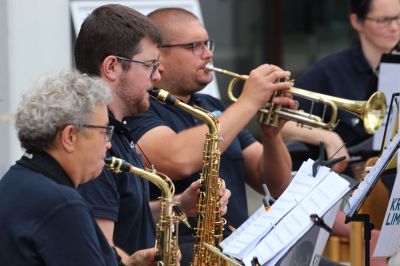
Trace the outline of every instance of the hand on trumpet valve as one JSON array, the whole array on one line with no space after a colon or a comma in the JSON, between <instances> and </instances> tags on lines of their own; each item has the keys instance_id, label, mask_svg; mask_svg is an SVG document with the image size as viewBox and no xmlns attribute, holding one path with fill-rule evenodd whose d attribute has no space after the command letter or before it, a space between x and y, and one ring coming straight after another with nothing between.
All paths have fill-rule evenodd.
<instances>
[{"instance_id":1,"label":"hand on trumpet valve","mask_svg":"<svg viewBox=\"0 0 400 266\"><path fill-rule=\"evenodd\" d=\"M272 101L277 92L287 90L293 86L293 82L289 80L290 75L290 71L285 71L278 67L273 65L264 64L251 71L249 77L246 81L244 85L242 93L239 99L248 99L254 106L257 110L264 106L267 103ZM284 93L282 94L277 101L280 104L290 107L290 106L295 107L295 104L292 98L286 97L290 94ZM282 80L282 82L275 82L278 80Z\"/></svg>"}]
</instances>

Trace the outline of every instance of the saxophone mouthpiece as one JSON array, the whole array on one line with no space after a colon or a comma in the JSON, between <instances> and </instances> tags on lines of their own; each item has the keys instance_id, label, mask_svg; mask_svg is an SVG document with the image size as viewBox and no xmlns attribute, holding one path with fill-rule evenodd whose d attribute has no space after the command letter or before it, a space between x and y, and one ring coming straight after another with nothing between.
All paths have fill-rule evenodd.
<instances>
[{"instance_id":1,"label":"saxophone mouthpiece","mask_svg":"<svg viewBox=\"0 0 400 266\"><path fill-rule=\"evenodd\" d=\"M108 157L104 159L105 163L106 166L112 171L118 174L118 173L123 172L129 172L130 168L131 165L123 160L119 158L115 157L111 156L113 157Z\"/></svg>"},{"instance_id":2,"label":"saxophone mouthpiece","mask_svg":"<svg viewBox=\"0 0 400 266\"><path fill-rule=\"evenodd\" d=\"M177 99L167 91L162 89L160 89L154 88L150 90L149 93L152 97L161 102L168 105L177 105L179 102L179 100Z\"/></svg>"},{"instance_id":3,"label":"saxophone mouthpiece","mask_svg":"<svg viewBox=\"0 0 400 266\"><path fill-rule=\"evenodd\" d=\"M108 157L104 159L106 165L109 166L107 165L112 165L113 164L113 160L112 157Z\"/></svg>"},{"instance_id":4,"label":"saxophone mouthpiece","mask_svg":"<svg viewBox=\"0 0 400 266\"><path fill-rule=\"evenodd\" d=\"M148 92L150 95L151 96L157 99L158 97L158 95L160 91L160 89L154 88L149 91Z\"/></svg>"}]
</instances>

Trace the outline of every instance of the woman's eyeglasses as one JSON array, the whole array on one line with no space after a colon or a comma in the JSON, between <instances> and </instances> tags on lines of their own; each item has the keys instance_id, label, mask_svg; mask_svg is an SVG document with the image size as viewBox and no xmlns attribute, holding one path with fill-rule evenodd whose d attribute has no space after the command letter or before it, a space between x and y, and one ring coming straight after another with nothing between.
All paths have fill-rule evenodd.
<instances>
[{"instance_id":1,"label":"woman's eyeglasses","mask_svg":"<svg viewBox=\"0 0 400 266\"><path fill-rule=\"evenodd\" d=\"M389 27L392 23L393 22L398 23L396 24L400 25L400 15L396 15L398 16L386 17L379 17L375 18L371 17L365 17L365 21L366 20L374 21L378 26L383 27Z\"/></svg>"}]
</instances>

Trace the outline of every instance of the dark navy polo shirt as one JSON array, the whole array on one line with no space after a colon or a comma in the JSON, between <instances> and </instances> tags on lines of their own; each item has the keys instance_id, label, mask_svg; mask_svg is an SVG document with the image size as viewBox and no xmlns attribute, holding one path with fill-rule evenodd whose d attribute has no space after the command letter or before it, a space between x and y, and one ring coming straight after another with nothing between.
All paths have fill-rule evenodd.
<instances>
[{"instance_id":1,"label":"dark navy polo shirt","mask_svg":"<svg viewBox=\"0 0 400 266\"><path fill-rule=\"evenodd\" d=\"M368 99L377 89L377 78L372 69L365 58L359 45L355 47L343 51L327 57L317 63L296 82L296 87L346 99L364 101ZM371 136L365 132L362 120L358 118L354 115L340 109L338 115L339 123L335 130L342 138L348 147L358 144ZM300 109L310 110L310 102L300 101ZM315 114L322 114L322 105L318 104L314 106Z\"/></svg>"},{"instance_id":2,"label":"dark navy polo shirt","mask_svg":"<svg viewBox=\"0 0 400 266\"><path fill-rule=\"evenodd\" d=\"M69 178L57 161L47 154L43 153L32 153L25 156L9 169L0 182L0 265L117 265L114 254L97 223L90 208L78 192L73 187Z\"/></svg>"},{"instance_id":3,"label":"dark navy polo shirt","mask_svg":"<svg viewBox=\"0 0 400 266\"><path fill-rule=\"evenodd\" d=\"M237 227L247 219L248 215L245 187L245 169L242 151L256 140L244 129L233 141L227 150L222 154L220 164L220 177L224 179L227 187L231 190L233 196L229 199L228 210L225 217L230 225ZM140 115L127 119L128 126L135 140L139 140L141 136L151 129L158 126L168 126L177 133L187 129L204 123L190 114L177 107L164 105L153 99L150 99L150 109ZM197 105L219 116L226 108L223 102L208 95L197 93L192 95L189 105ZM177 194L182 192L193 182L199 179L200 172L188 177L188 178L174 182ZM155 186L151 186L151 197L154 199L160 195L159 189ZM180 226L180 235L192 235L184 226ZM192 226L195 225L195 218L190 218ZM156 169L158 164L155 164Z\"/></svg>"},{"instance_id":4,"label":"dark navy polo shirt","mask_svg":"<svg viewBox=\"0 0 400 266\"><path fill-rule=\"evenodd\" d=\"M138 176L128 173L115 174L105 167L99 177L83 185L79 186L79 191L93 209L96 217L103 218L115 221L114 233L113 240L115 245L123 249L126 253L131 254L138 250L153 247L155 243L155 228L149 204L149 192L148 181ZM114 125L114 133L111 140L112 148L107 152L107 156L114 156L123 159L132 165L138 167L143 168L143 164L141 159L135 150L134 144L126 127L118 121L110 113L109 117L110 125Z\"/></svg>"}]
</instances>

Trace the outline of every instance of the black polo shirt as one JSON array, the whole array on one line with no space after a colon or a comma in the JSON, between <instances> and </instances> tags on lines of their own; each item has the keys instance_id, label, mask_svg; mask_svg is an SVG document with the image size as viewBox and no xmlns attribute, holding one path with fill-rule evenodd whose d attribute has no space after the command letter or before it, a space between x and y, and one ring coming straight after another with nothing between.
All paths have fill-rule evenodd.
<instances>
[{"instance_id":1,"label":"black polo shirt","mask_svg":"<svg viewBox=\"0 0 400 266\"><path fill-rule=\"evenodd\" d=\"M123 249L126 253L131 254L138 250L153 247L155 243L155 231L154 224L149 203L149 194L148 181L138 176L128 173L124 173L116 174L105 168L99 177L83 185L79 186L78 190L87 201L92 208L96 217L115 221L114 234L113 240L115 245ZM111 140L112 148L107 152L107 156L114 156L123 159L132 165L138 167L143 168L143 164L141 159L135 150L134 144L126 127L114 118L110 112L109 117L110 125L114 125L114 133Z\"/></svg>"},{"instance_id":2,"label":"black polo shirt","mask_svg":"<svg viewBox=\"0 0 400 266\"><path fill-rule=\"evenodd\" d=\"M248 217L248 213L245 189L245 169L242 151L256 140L244 129L233 141L227 150L222 154L220 164L220 177L224 179L227 187L231 190L233 196L229 199L228 210L225 217L230 225L237 227L243 223ZM150 99L150 109L140 115L127 119L128 126L135 140L139 140L141 136L151 129L158 126L167 126L176 132L204 124L199 119L177 107L164 105L153 99ZM188 104L199 106L219 116L226 108L222 101L205 94L195 93L192 96ZM190 176L183 180L175 181L176 193L181 193L193 182L199 179L200 172ZM159 190L156 186L151 186L151 198L156 199L160 194ZM180 236L182 240L184 235L191 237L191 233L184 226L180 226ZM195 224L195 218L189 218L193 227ZM157 162L153 162L156 168L157 168Z\"/></svg>"},{"instance_id":3,"label":"black polo shirt","mask_svg":"<svg viewBox=\"0 0 400 266\"><path fill-rule=\"evenodd\" d=\"M9 169L0 182L0 265L117 265L114 254L95 220L92 212L78 192L73 187L69 178L58 162L46 153L26 153L18 162Z\"/></svg>"},{"instance_id":4,"label":"black polo shirt","mask_svg":"<svg viewBox=\"0 0 400 266\"><path fill-rule=\"evenodd\" d=\"M377 90L377 78L374 72L362 53L361 46L358 45L353 48L328 56L317 63L296 82L296 87L346 99L352 100L365 101ZM340 109L338 115L339 123L334 131L338 133L344 141L348 147L358 144L372 136L365 132L362 120L358 118L354 115ZM300 101L300 109L310 110L310 102ZM318 104L314 106L315 114L322 115L323 106Z\"/></svg>"}]
</instances>

